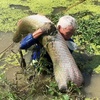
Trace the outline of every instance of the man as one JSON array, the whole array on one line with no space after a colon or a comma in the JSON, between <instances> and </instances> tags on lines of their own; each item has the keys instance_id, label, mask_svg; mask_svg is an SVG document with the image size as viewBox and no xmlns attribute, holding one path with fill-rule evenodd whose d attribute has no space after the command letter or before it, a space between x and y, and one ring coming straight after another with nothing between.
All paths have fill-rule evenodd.
<instances>
[{"instance_id":1,"label":"man","mask_svg":"<svg viewBox=\"0 0 100 100\"><path fill-rule=\"evenodd\" d=\"M73 16L66 15L62 17L61 17L58 22L57 25L57 29L58 31L63 37L66 41L66 45L67 45L71 53L73 52L73 50L77 49L77 47L73 40L72 41L71 37L74 33L77 27L77 24L75 18L71 17ZM36 44L38 44L36 46L36 47L38 50L34 52L33 51L32 59L35 60L40 57L40 51L41 47L42 46L38 45L39 43L37 39L43 34L45 34L47 30L45 32L45 30L44 27L40 28L34 32L30 34L29 34L21 41L20 45L20 49L27 49L33 45ZM49 58L49 56L46 57Z\"/></svg>"},{"instance_id":2,"label":"man","mask_svg":"<svg viewBox=\"0 0 100 100\"><path fill-rule=\"evenodd\" d=\"M35 61L37 62L40 57L42 45L39 43L38 39L41 35L46 34L50 32L55 33L54 31L56 31L58 31L66 41L66 45L67 45L71 53L73 52L73 49L74 51L77 47L76 45L71 38L71 37L74 33L77 27L76 21L75 18L71 17L73 16L66 15L62 17L61 17L58 22L57 25L57 26L56 30L54 30L56 29L51 27L55 27L54 25L48 22L44 24L44 25L40 27L34 32L29 34L23 39L22 40L20 44L20 49L27 49L33 45L35 45L35 49L36 48L34 52L33 50L32 59L34 65L35 65L34 61ZM67 88L65 86L67 85L63 84L64 85L60 84L63 86L59 86L60 91L66 91ZM47 54L43 57L46 57L49 62L52 62L48 54Z\"/></svg>"},{"instance_id":3,"label":"man","mask_svg":"<svg viewBox=\"0 0 100 100\"><path fill-rule=\"evenodd\" d=\"M75 31L77 28L77 24L75 18L71 16L67 15L66 15L62 17L61 17L58 22L57 25L58 32L61 33L61 34L66 41L67 41L67 45L71 53L73 52L73 50L77 49L77 47L73 40L72 41L71 37L75 32Z\"/></svg>"}]
</instances>

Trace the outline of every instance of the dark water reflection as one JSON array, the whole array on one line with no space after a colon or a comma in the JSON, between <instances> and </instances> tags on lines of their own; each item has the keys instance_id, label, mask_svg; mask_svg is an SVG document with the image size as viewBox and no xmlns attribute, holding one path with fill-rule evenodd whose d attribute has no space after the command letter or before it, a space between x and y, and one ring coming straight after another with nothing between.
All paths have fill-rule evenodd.
<instances>
[{"instance_id":1,"label":"dark water reflection","mask_svg":"<svg viewBox=\"0 0 100 100\"><path fill-rule=\"evenodd\" d=\"M100 6L100 1L99 0L95 0L93 1L94 5Z\"/></svg>"},{"instance_id":2,"label":"dark water reflection","mask_svg":"<svg viewBox=\"0 0 100 100\"><path fill-rule=\"evenodd\" d=\"M53 7L53 11L52 14L56 14L64 11L65 9L66 11L66 7L61 6L59 7Z\"/></svg>"},{"instance_id":3,"label":"dark water reflection","mask_svg":"<svg viewBox=\"0 0 100 100\"><path fill-rule=\"evenodd\" d=\"M9 7L13 9L17 9L26 10L30 10L29 6L25 6L21 5L10 4Z\"/></svg>"},{"instance_id":4,"label":"dark water reflection","mask_svg":"<svg viewBox=\"0 0 100 100\"><path fill-rule=\"evenodd\" d=\"M35 14L37 13L35 13L32 11L31 11L29 6L18 5L14 4L10 4L9 7L12 9L18 9L26 11L26 13L31 14L29 15Z\"/></svg>"},{"instance_id":5,"label":"dark water reflection","mask_svg":"<svg viewBox=\"0 0 100 100\"><path fill-rule=\"evenodd\" d=\"M83 92L86 96L87 97L92 97L90 98L96 97L100 98L100 74L92 74L92 76L91 76L88 74L86 74L84 78L85 78L85 82L83 90Z\"/></svg>"},{"instance_id":6,"label":"dark water reflection","mask_svg":"<svg viewBox=\"0 0 100 100\"><path fill-rule=\"evenodd\" d=\"M86 97L90 97L91 98L96 97L100 98L100 74L93 73L95 72L93 70L98 66L100 66L100 55L92 55L91 57L91 55L76 53L73 54L73 55L77 64L80 68L80 69L82 72L84 79L83 89L82 90L83 94L87 95L86 96Z\"/></svg>"}]
</instances>

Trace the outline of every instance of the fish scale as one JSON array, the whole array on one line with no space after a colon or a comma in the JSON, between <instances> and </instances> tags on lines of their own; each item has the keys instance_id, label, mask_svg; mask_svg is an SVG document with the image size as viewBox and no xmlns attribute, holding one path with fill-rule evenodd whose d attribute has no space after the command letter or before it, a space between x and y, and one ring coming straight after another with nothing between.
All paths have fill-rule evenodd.
<instances>
[{"instance_id":1,"label":"fish scale","mask_svg":"<svg viewBox=\"0 0 100 100\"><path fill-rule=\"evenodd\" d=\"M44 46L49 54L52 60L53 64L55 79L57 81L59 89L63 88L61 87L66 87L67 89L67 83L70 81L74 82L77 86L80 86L81 85L83 81L83 77L77 65L76 64L74 59L68 48L66 44L66 42L63 38L59 32L58 34L55 35L57 36L44 36L42 41L43 45L47 45L44 43L47 43L49 41L48 45L46 46L48 47ZM50 41L51 38L51 43Z\"/></svg>"}]
</instances>

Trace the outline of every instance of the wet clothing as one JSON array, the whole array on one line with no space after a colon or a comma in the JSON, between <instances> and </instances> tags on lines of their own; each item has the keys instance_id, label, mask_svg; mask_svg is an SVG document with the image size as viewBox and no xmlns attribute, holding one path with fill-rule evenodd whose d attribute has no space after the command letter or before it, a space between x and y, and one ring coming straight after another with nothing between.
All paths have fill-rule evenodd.
<instances>
[{"instance_id":1,"label":"wet clothing","mask_svg":"<svg viewBox=\"0 0 100 100\"><path fill-rule=\"evenodd\" d=\"M32 34L27 35L21 42L20 45L20 49L27 49L33 45L36 44L34 48L35 48L33 51L31 58L32 60L36 60L40 58L41 52L41 48L43 47L38 41L38 40L33 38ZM77 47L73 40L70 38L70 39L66 41L66 45L67 45L71 53L77 48ZM44 56L45 57L49 60L51 61L50 57L49 56L47 52Z\"/></svg>"}]
</instances>

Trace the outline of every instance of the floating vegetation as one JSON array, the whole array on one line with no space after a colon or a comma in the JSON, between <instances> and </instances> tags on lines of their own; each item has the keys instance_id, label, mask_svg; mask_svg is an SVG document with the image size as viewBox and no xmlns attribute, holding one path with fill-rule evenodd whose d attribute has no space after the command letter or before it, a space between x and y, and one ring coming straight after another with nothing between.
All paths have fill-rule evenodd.
<instances>
[{"instance_id":1,"label":"floating vegetation","mask_svg":"<svg viewBox=\"0 0 100 100\"><path fill-rule=\"evenodd\" d=\"M100 38L99 40L100 34L100 11L97 9L100 9L100 1L98 0L92 0L94 1L88 0L60 0L35 0L33 3L33 0L2 0L0 3L1 7L0 8L0 31L6 32L10 31L15 32L18 20L22 18L31 14L37 13L46 15L47 16L56 24L60 16L62 16L66 14L69 14L73 16L77 19L78 23L78 29L76 33L73 37L75 42L76 42L79 47L78 51L76 51L75 60L80 59L77 62L81 68L81 70L86 71L90 73L92 71L96 73L100 73ZM92 100L96 99L98 100L98 98L85 98L83 94L82 96L81 89L82 87L78 88L72 83L70 83L69 88L67 94L61 94L58 90L57 85L54 80L54 79L49 70L43 67L44 66L49 64L47 63L45 59L41 58L41 60L39 64L41 67L37 67L35 70L37 73L35 78L34 75L33 76L34 68L35 67L30 66L24 73L22 72L21 74L17 73L19 77L22 74L26 75L27 82L29 82L29 83L26 87L22 87L22 89L21 90L17 88L17 85L13 85L8 82L5 78L5 70L7 69L15 66L16 68L20 67L20 57L19 53L13 53L13 52L5 56L5 53L0 54L0 63L1 61L0 70L1 74L0 75L0 100L31 100L35 99L46 100L78 100ZM45 72L50 75L46 78L47 77L41 77L42 72L43 73ZM27 53L23 51L24 55ZM39 80L41 78L43 81ZM77 55L79 54L80 56ZM36 79L35 81L34 78ZM26 89L27 91L24 90Z\"/></svg>"}]
</instances>

